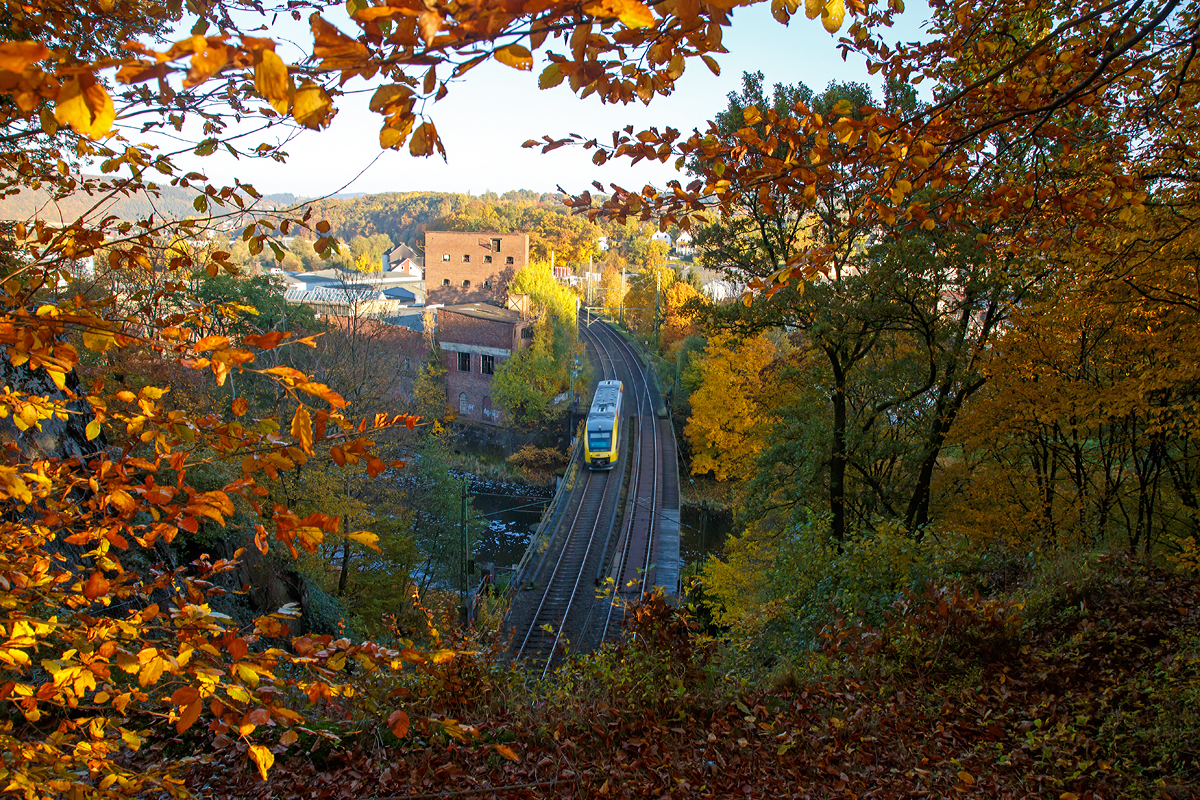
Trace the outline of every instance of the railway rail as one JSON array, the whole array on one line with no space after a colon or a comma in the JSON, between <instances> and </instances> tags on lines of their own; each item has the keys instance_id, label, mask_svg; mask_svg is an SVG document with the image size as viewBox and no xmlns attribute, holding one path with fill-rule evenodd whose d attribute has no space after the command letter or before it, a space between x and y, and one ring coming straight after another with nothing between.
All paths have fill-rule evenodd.
<instances>
[{"instance_id":1,"label":"railway rail","mask_svg":"<svg viewBox=\"0 0 1200 800\"><path fill-rule=\"evenodd\" d=\"M678 557L678 500L674 437L669 420L657 419L658 395L637 354L622 337L603 322L580 328L595 353L602 379L619 379L627 386L622 436L627 438L616 467L608 472L584 471L569 500L568 511L529 575L520 579L531 591L520 592L508 619L517 629L513 644L515 656L546 676L569 641L578 649L591 649L618 632L626 603L657 584L656 562ZM674 550L656 551L660 522L666 518L670 529L670 509L664 517L662 499L670 496L674 485ZM606 596L597 596L595 587L609 582L612 591ZM665 572L674 576L678 570L674 563Z\"/></svg>"}]
</instances>

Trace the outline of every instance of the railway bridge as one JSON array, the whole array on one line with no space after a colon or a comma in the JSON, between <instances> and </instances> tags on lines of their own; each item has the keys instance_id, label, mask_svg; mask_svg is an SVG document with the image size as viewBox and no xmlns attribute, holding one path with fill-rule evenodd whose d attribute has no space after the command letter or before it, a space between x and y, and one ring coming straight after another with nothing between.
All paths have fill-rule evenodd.
<instances>
[{"instance_id":1,"label":"railway bridge","mask_svg":"<svg viewBox=\"0 0 1200 800\"><path fill-rule=\"evenodd\" d=\"M545 675L568 646L574 650L590 650L619 634L627 602L658 586L675 595L679 577L679 472L674 431L655 380L638 352L607 323L593 319L587 324L581 319L580 332L588 348L598 380L621 380L625 386L620 428L621 452L615 467L608 471L591 471L583 464L582 447L576 447L560 491L538 530L515 577L513 600L506 627L514 629L513 654Z\"/></svg>"}]
</instances>

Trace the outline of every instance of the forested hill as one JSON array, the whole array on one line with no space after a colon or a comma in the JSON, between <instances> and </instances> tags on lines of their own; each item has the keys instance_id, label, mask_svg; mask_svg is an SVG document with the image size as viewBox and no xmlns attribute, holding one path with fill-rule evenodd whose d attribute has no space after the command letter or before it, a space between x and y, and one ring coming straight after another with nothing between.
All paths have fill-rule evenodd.
<instances>
[{"instance_id":1,"label":"forested hill","mask_svg":"<svg viewBox=\"0 0 1200 800\"><path fill-rule=\"evenodd\" d=\"M165 184L159 186L155 193L144 191L108 198L102 193L89 194L83 191L77 191L57 200L52 200L51 193L43 189L22 191L16 194L0 197L0 219L24 221L36 216L45 219L55 219L69 222L81 217L93 218L111 215L123 220L134 221L153 215L157 218L178 220L198 216L193 204L197 192L196 188L182 188ZM295 195L268 195L260 200L256 207L262 210L273 210L286 207L296 201ZM102 176L86 176L97 180Z\"/></svg>"},{"instance_id":2,"label":"forested hill","mask_svg":"<svg viewBox=\"0 0 1200 800\"><path fill-rule=\"evenodd\" d=\"M343 199L313 201L314 216L328 221L336 235L347 240L360 236L387 235L395 243L403 242L420 247L424 231L432 227L461 230L496 230L502 232L533 229L545 214L565 215L567 209L559 204L556 195L520 190L507 192L500 196L490 192L480 196L455 193L423 192L399 192L375 194Z\"/></svg>"}]
</instances>

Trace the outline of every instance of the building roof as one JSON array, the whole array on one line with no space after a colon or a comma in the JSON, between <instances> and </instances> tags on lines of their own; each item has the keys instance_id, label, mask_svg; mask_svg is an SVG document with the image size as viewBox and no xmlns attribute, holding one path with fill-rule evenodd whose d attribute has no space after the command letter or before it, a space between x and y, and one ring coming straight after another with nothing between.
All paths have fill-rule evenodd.
<instances>
[{"instance_id":1,"label":"building roof","mask_svg":"<svg viewBox=\"0 0 1200 800\"><path fill-rule=\"evenodd\" d=\"M424 332L426 309L422 307L398 308L383 318L383 322L395 326L404 327L416 332Z\"/></svg>"},{"instance_id":2,"label":"building roof","mask_svg":"<svg viewBox=\"0 0 1200 800\"><path fill-rule=\"evenodd\" d=\"M509 309L482 303L441 306L442 310L470 317L509 324L516 324L522 322L522 316L519 312Z\"/></svg>"},{"instance_id":3,"label":"building roof","mask_svg":"<svg viewBox=\"0 0 1200 800\"><path fill-rule=\"evenodd\" d=\"M424 260L422 256L415 250L404 243L400 243L386 253L391 264L397 265L406 259L410 260L419 266L423 266Z\"/></svg>"}]
</instances>

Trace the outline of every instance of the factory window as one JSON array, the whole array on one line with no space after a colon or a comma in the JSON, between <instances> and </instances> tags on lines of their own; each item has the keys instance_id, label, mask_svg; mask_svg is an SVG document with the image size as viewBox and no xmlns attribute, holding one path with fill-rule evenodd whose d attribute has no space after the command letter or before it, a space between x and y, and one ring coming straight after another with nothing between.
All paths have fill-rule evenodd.
<instances>
[{"instance_id":1,"label":"factory window","mask_svg":"<svg viewBox=\"0 0 1200 800\"><path fill-rule=\"evenodd\" d=\"M471 282L470 284L470 280L463 280L462 284L463 288L470 288Z\"/></svg>"},{"instance_id":2,"label":"factory window","mask_svg":"<svg viewBox=\"0 0 1200 800\"><path fill-rule=\"evenodd\" d=\"M442 284L444 286L449 286L450 284L450 279L446 278L444 278Z\"/></svg>"},{"instance_id":3,"label":"factory window","mask_svg":"<svg viewBox=\"0 0 1200 800\"><path fill-rule=\"evenodd\" d=\"M462 261L465 263L469 263L470 261L470 255L465 253L462 257Z\"/></svg>"},{"instance_id":4,"label":"factory window","mask_svg":"<svg viewBox=\"0 0 1200 800\"><path fill-rule=\"evenodd\" d=\"M484 258L484 263L492 263L492 256L490 255L485 255Z\"/></svg>"},{"instance_id":5,"label":"factory window","mask_svg":"<svg viewBox=\"0 0 1200 800\"><path fill-rule=\"evenodd\" d=\"M505 263L510 265L515 263L514 262L514 257L512 256L508 256Z\"/></svg>"},{"instance_id":6,"label":"factory window","mask_svg":"<svg viewBox=\"0 0 1200 800\"><path fill-rule=\"evenodd\" d=\"M462 415L467 415L468 409L467 397L465 392L459 394L459 413Z\"/></svg>"},{"instance_id":7,"label":"factory window","mask_svg":"<svg viewBox=\"0 0 1200 800\"><path fill-rule=\"evenodd\" d=\"M534 331L532 327L526 327L521 330L521 339L532 339L534 336Z\"/></svg>"},{"instance_id":8,"label":"factory window","mask_svg":"<svg viewBox=\"0 0 1200 800\"><path fill-rule=\"evenodd\" d=\"M458 355L458 371L463 372L470 372L471 366L471 358L470 353L460 352Z\"/></svg>"},{"instance_id":9,"label":"factory window","mask_svg":"<svg viewBox=\"0 0 1200 800\"><path fill-rule=\"evenodd\" d=\"M450 255L448 254L443 254L442 259L442 261L446 261L446 262L450 261Z\"/></svg>"},{"instance_id":10,"label":"factory window","mask_svg":"<svg viewBox=\"0 0 1200 800\"><path fill-rule=\"evenodd\" d=\"M494 375L494 356L488 355L481 355L481 374L490 375Z\"/></svg>"},{"instance_id":11,"label":"factory window","mask_svg":"<svg viewBox=\"0 0 1200 800\"><path fill-rule=\"evenodd\" d=\"M485 280L484 284L484 288L486 289L490 289L492 285L490 280Z\"/></svg>"},{"instance_id":12,"label":"factory window","mask_svg":"<svg viewBox=\"0 0 1200 800\"><path fill-rule=\"evenodd\" d=\"M501 248L501 239L497 238L493 238L491 241L492 245L492 249L497 252L499 252Z\"/></svg>"}]
</instances>

